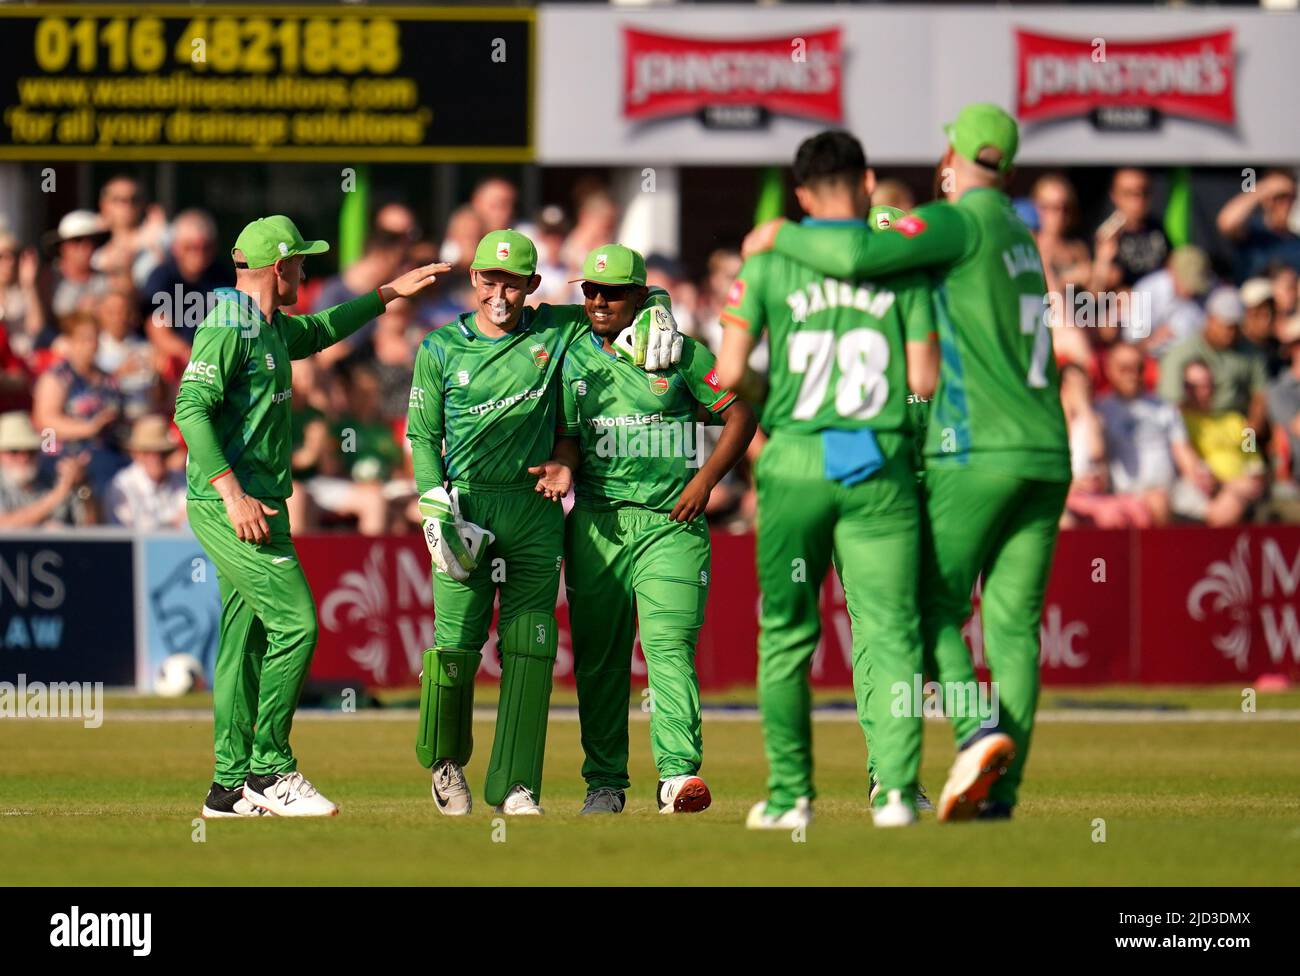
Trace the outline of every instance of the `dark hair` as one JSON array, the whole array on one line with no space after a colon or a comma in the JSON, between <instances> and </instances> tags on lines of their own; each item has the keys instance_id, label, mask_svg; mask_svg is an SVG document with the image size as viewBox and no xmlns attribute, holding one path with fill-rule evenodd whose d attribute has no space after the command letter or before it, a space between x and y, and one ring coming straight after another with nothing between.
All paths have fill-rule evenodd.
<instances>
[{"instance_id":1,"label":"dark hair","mask_svg":"<svg viewBox=\"0 0 1300 976\"><path fill-rule=\"evenodd\" d=\"M797 150L793 164L793 174L797 185L811 188L823 183L840 182L852 184L860 182L867 169L866 155L860 142L851 134L842 130L826 130L804 140Z\"/></svg>"}]
</instances>

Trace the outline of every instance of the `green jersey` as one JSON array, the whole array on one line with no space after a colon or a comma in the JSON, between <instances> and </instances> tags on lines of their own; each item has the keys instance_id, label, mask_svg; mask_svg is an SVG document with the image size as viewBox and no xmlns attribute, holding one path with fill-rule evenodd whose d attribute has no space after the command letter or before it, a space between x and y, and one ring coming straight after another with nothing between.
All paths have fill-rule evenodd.
<instances>
[{"instance_id":1,"label":"green jersey","mask_svg":"<svg viewBox=\"0 0 1300 976\"><path fill-rule=\"evenodd\" d=\"M384 311L384 302L375 291L318 313L296 316L277 310L269 323L251 299L233 288L214 291L215 304L195 333L191 357L179 384L174 419L187 444L188 498L200 500L221 498L210 482L232 470L246 493L262 500L283 500L292 493L291 360L309 357L349 335Z\"/></svg>"},{"instance_id":2,"label":"green jersey","mask_svg":"<svg viewBox=\"0 0 1300 976\"><path fill-rule=\"evenodd\" d=\"M669 512L701 463L697 418L700 405L711 414L719 414L735 401L734 393L718 385L713 354L702 344L686 336L680 363L666 371L649 373L605 349L600 338L591 332L570 347L563 364L560 433L579 438L582 460L575 490L577 501L599 509L630 505Z\"/></svg>"},{"instance_id":3,"label":"green jersey","mask_svg":"<svg viewBox=\"0 0 1300 976\"><path fill-rule=\"evenodd\" d=\"M898 220L889 234L871 234L862 230L782 227L775 249L835 276L886 274L929 268L936 276L936 311L942 359L939 387L930 410L925 452L927 466L980 465L1034 480L1069 481L1070 471L1067 436L1059 394L1059 380L1046 319L1046 287L1039 254L1031 233L1015 213L1006 195L993 189L973 189L956 203L934 202Z\"/></svg>"},{"instance_id":4,"label":"green jersey","mask_svg":"<svg viewBox=\"0 0 1300 976\"><path fill-rule=\"evenodd\" d=\"M730 293L721 318L727 326L746 328L756 340L767 330L770 338L769 390L760 421L767 432L782 428L803 432L863 429L910 432L911 424L905 401L908 394L905 341L932 342L935 329L928 284L920 273L872 279L860 274L827 275L784 253L765 253L746 261ZM845 233L845 226L868 233L863 221L809 222L803 229L808 236Z\"/></svg>"},{"instance_id":5,"label":"green jersey","mask_svg":"<svg viewBox=\"0 0 1300 976\"><path fill-rule=\"evenodd\" d=\"M575 339L591 331L582 305L543 305L524 309L516 328L500 338L487 338L478 329L473 311L428 334L417 352L408 409L407 437L410 441L417 488L421 493L448 481L475 486L515 487L534 484L537 479L526 471L551 457L558 417L558 377L563 357ZM668 303L666 291L654 288L646 304Z\"/></svg>"}]
</instances>

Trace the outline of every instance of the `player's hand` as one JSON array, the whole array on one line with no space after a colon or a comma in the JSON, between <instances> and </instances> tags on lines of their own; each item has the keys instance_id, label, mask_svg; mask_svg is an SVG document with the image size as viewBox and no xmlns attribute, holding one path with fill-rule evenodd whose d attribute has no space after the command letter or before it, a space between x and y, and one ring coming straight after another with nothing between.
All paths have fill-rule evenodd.
<instances>
[{"instance_id":1,"label":"player's hand","mask_svg":"<svg viewBox=\"0 0 1300 976\"><path fill-rule=\"evenodd\" d=\"M226 511L237 537L241 541L257 544L264 544L270 540L270 530L267 517L277 515L279 511L248 495L242 493L225 501Z\"/></svg>"},{"instance_id":2,"label":"player's hand","mask_svg":"<svg viewBox=\"0 0 1300 976\"><path fill-rule=\"evenodd\" d=\"M380 293L385 303L397 297L412 297L436 282L439 276L451 272L451 264L436 262L412 269L381 288Z\"/></svg>"},{"instance_id":3,"label":"player's hand","mask_svg":"<svg viewBox=\"0 0 1300 976\"><path fill-rule=\"evenodd\" d=\"M742 257L746 259L754 255L774 249L777 234L782 225L786 222L786 218L782 217L770 220L757 226L747 234L742 244Z\"/></svg>"},{"instance_id":4,"label":"player's hand","mask_svg":"<svg viewBox=\"0 0 1300 976\"><path fill-rule=\"evenodd\" d=\"M528 468L528 473L539 476L534 491L544 494L547 499L556 502L561 501L572 487L572 471L566 464L553 460L549 460L540 465Z\"/></svg>"},{"instance_id":5,"label":"player's hand","mask_svg":"<svg viewBox=\"0 0 1300 976\"><path fill-rule=\"evenodd\" d=\"M423 493L418 501L418 509L423 518L423 533L435 567L440 571L458 581L465 582L476 567L486 545L496 540L493 533L463 519L459 512L458 490L453 488L450 494L441 486Z\"/></svg>"},{"instance_id":6,"label":"player's hand","mask_svg":"<svg viewBox=\"0 0 1300 976\"><path fill-rule=\"evenodd\" d=\"M705 511L713 486L697 475L688 484L682 492L676 504L669 515L671 521L687 523L691 522Z\"/></svg>"},{"instance_id":7,"label":"player's hand","mask_svg":"<svg viewBox=\"0 0 1300 976\"><path fill-rule=\"evenodd\" d=\"M680 362L684 342L671 311L664 306L652 305L643 308L637 313L632 323L615 337L612 343L616 352L648 372L665 370Z\"/></svg>"}]
</instances>

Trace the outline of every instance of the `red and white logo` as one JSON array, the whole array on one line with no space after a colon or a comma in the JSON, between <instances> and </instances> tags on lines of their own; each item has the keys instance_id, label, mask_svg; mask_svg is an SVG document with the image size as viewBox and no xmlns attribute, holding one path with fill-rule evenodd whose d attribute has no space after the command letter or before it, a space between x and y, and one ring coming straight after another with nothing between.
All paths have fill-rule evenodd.
<instances>
[{"instance_id":1,"label":"red and white logo","mask_svg":"<svg viewBox=\"0 0 1300 976\"><path fill-rule=\"evenodd\" d=\"M842 51L840 29L765 38L734 39L680 37L624 28L625 53L623 115L636 122L716 110L743 109L834 123L842 121Z\"/></svg>"},{"instance_id":2,"label":"red and white logo","mask_svg":"<svg viewBox=\"0 0 1300 976\"><path fill-rule=\"evenodd\" d=\"M704 378L706 385L715 392L720 392L721 388L717 375L716 368L709 371Z\"/></svg>"},{"instance_id":3,"label":"red and white logo","mask_svg":"<svg viewBox=\"0 0 1300 976\"><path fill-rule=\"evenodd\" d=\"M601 272L605 271L607 264L607 255L602 253L597 255L595 262L594 271Z\"/></svg>"},{"instance_id":4,"label":"red and white logo","mask_svg":"<svg viewBox=\"0 0 1300 976\"><path fill-rule=\"evenodd\" d=\"M1149 117L1157 113L1230 126L1235 124L1233 30L1163 40L1106 41L1103 48L1093 39L1055 37L1017 29L1017 73L1016 114L1021 121L1036 122L1081 116L1122 118L1126 113Z\"/></svg>"},{"instance_id":5,"label":"red and white logo","mask_svg":"<svg viewBox=\"0 0 1300 976\"><path fill-rule=\"evenodd\" d=\"M496 253L497 259L503 261L508 259L510 255L510 243L507 241L498 242Z\"/></svg>"},{"instance_id":6,"label":"red and white logo","mask_svg":"<svg viewBox=\"0 0 1300 976\"><path fill-rule=\"evenodd\" d=\"M739 306L743 298L745 287L745 281L738 279L734 281L729 290L726 301L726 305L730 307L735 307Z\"/></svg>"},{"instance_id":7,"label":"red and white logo","mask_svg":"<svg viewBox=\"0 0 1300 976\"><path fill-rule=\"evenodd\" d=\"M894 229L898 232L909 238L916 236L925 230L927 226L924 220L917 216L909 214L901 218L894 223Z\"/></svg>"}]
</instances>

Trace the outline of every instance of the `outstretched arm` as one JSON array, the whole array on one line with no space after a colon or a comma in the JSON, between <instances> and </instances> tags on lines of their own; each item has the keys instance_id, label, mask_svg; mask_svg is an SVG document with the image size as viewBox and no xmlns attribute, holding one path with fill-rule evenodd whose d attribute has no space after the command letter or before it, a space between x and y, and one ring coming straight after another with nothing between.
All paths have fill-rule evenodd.
<instances>
[{"instance_id":1,"label":"outstretched arm","mask_svg":"<svg viewBox=\"0 0 1300 976\"><path fill-rule=\"evenodd\" d=\"M746 257L767 250L772 250L833 277L850 279L891 274L909 270L946 267L963 256L974 241L971 226L958 208L946 203L934 203L896 221L890 233L873 233L867 225L830 225L802 226L789 221L770 222L755 229L746 239L743 250Z\"/></svg>"}]
</instances>

